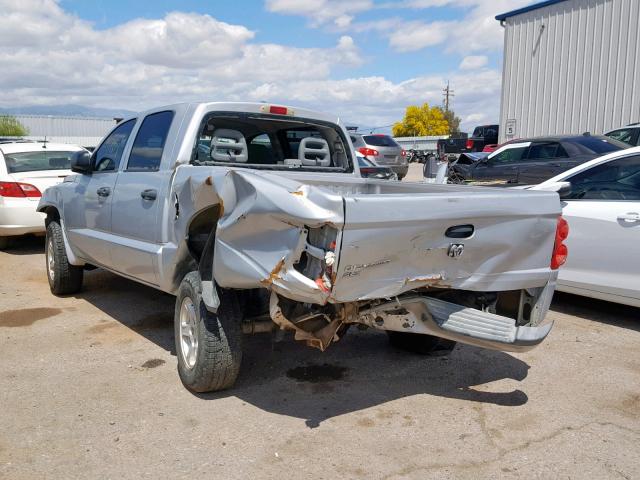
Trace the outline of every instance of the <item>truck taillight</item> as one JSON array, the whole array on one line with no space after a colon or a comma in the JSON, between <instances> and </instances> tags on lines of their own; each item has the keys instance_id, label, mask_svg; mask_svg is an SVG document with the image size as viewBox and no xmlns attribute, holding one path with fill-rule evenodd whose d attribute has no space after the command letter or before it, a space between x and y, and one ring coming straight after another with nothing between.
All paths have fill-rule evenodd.
<instances>
[{"instance_id":1,"label":"truck taillight","mask_svg":"<svg viewBox=\"0 0 640 480\"><path fill-rule=\"evenodd\" d=\"M558 218L553 252L550 265L551 269L556 270L566 262L568 253L567 247L563 242L568 237L569 231L569 227L567 221L561 216Z\"/></svg>"},{"instance_id":2,"label":"truck taillight","mask_svg":"<svg viewBox=\"0 0 640 480\"><path fill-rule=\"evenodd\" d=\"M473 149L474 145L474 143L472 139L467 139L466 144L466 149L470 150Z\"/></svg>"},{"instance_id":3,"label":"truck taillight","mask_svg":"<svg viewBox=\"0 0 640 480\"><path fill-rule=\"evenodd\" d=\"M38 188L32 185L27 183L17 182L0 182L0 196L5 197L19 198L30 197L41 197L41 193Z\"/></svg>"},{"instance_id":4,"label":"truck taillight","mask_svg":"<svg viewBox=\"0 0 640 480\"><path fill-rule=\"evenodd\" d=\"M362 147L357 150L363 155L366 156L378 156L379 154L380 153L376 150L371 148Z\"/></svg>"},{"instance_id":5,"label":"truck taillight","mask_svg":"<svg viewBox=\"0 0 640 480\"><path fill-rule=\"evenodd\" d=\"M406 157L406 151L403 149L401 152L401 156L404 157Z\"/></svg>"}]
</instances>

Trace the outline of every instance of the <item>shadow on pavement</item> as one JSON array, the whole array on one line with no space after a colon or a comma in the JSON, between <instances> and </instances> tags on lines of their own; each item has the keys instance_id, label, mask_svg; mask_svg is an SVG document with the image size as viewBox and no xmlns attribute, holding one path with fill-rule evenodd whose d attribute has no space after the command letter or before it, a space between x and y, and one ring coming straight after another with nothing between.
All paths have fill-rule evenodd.
<instances>
[{"instance_id":1,"label":"shadow on pavement","mask_svg":"<svg viewBox=\"0 0 640 480\"><path fill-rule=\"evenodd\" d=\"M304 419L310 428L318 426L323 420L389 402L399 398L424 394L466 401L488 403L505 406L521 406L529 400L522 390L490 391L491 387L473 387L505 379L523 381L528 373L529 365L506 353L459 345L448 357L426 357L413 355L391 348L384 333L352 328L344 338L323 353L300 344L287 335L283 341L274 343L272 335L262 334L246 338L242 370L236 386L229 391L196 395L202 400L212 400L233 396L266 411ZM84 290L76 296L89 302L122 324L175 355L172 322L174 303L173 297L101 270L87 272ZM308 375L295 375L311 365Z\"/></svg>"},{"instance_id":2,"label":"shadow on pavement","mask_svg":"<svg viewBox=\"0 0 640 480\"><path fill-rule=\"evenodd\" d=\"M576 316L588 320L628 329L636 331L640 331L640 308L599 300L577 295L561 292L555 292L551 310L564 314Z\"/></svg>"},{"instance_id":3,"label":"shadow on pavement","mask_svg":"<svg viewBox=\"0 0 640 480\"><path fill-rule=\"evenodd\" d=\"M3 251L5 253L11 255L23 255L44 254L45 244L45 236L25 235L26 236L12 237L11 236L10 243Z\"/></svg>"}]
</instances>

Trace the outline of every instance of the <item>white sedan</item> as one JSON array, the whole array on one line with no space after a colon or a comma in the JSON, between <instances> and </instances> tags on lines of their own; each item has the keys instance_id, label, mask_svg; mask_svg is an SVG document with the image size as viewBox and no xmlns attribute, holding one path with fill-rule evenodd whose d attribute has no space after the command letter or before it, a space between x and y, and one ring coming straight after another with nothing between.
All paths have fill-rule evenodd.
<instances>
[{"instance_id":1,"label":"white sedan","mask_svg":"<svg viewBox=\"0 0 640 480\"><path fill-rule=\"evenodd\" d=\"M35 211L42 193L45 189L62 181L66 176L71 174L70 165L70 158L73 153L83 149L75 145L59 144L40 142L9 142L0 144L0 248L5 248L8 244L9 237L33 233L45 232L44 215Z\"/></svg>"},{"instance_id":2,"label":"white sedan","mask_svg":"<svg viewBox=\"0 0 640 480\"><path fill-rule=\"evenodd\" d=\"M570 233L565 243L568 248L568 258L566 264L560 268L557 290L633 306L640 307L640 146L612 153L585 163L552 178L531 189L558 190L563 204L563 217L568 221Z\"/></svg>"}]
</instances>

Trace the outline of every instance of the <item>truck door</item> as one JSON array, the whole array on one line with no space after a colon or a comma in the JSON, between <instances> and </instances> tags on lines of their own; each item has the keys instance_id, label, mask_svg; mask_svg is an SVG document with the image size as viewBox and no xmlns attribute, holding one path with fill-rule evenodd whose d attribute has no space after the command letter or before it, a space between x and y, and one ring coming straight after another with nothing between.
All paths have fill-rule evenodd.
<instances>
[{"instance_id":1,"label":"truck door","mask_svg":"<svg viewBox=\"0 0 640 480\"><path fill-rule=\"evenodd\" d=\"M175 138L168 135L176 112L170 111L160 111L146 116L135 134L135 138L125 165L118 175L113 199L112 222L112 232L114 236L112 247L113 268L124 274L151 284L157 284L157 257L162 240L163 222L163 207L168 204L168 190L172 170L168 168L162 168L163 155L167 160L173 145L167 146L167 138Z\"/></svg>"},{"instance_id":2,"label":"truck door","mask_svg":"<svg viewBox=\"0 0 640 480\"><path fill-rule=\"evenodd\" d=\"M126 149L131 132L137 120L133 119L119 125L104 139L102 143L95 151L92 156L93 171L89 174L78 175L75 190L70 198L65 198L64 207L65 228L72 244L77 248L81 257L90 262L106 266L111 266L110 250L108 246L110 240L112 201L119 166Z\"/></svg>"}]
</instances>

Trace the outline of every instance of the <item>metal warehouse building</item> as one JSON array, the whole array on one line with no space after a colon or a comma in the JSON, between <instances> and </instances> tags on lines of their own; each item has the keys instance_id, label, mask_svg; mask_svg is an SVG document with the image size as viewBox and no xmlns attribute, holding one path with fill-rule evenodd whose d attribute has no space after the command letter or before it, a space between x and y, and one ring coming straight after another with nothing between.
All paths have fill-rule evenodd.
<instances>
[{"instance_id":1,"label":"metal warehouse building","mask_svg":"<svg viewBox=\"0 0 640 480\"><path fill-rule=\"evenodd\" d=\"M590 132L601 133L640 120L640 0L550 0L496 16L505 29L503 72L500 123L500 141L533 136Z\"/></svg>"},{"instance_id":2,"label":"metal warehouse building","mask_svg":"<svg viewBox=\"0 0 640 480\"><path fill-rule=\"evenodd\" d=\"M80 117L64 116L36 115L12 115L28 130L28 134L25 138L31 140L45 140L57 143L69 143L79 145L85 147L95 147L99 142L116 124L116 120L111 118Z\"/></svg>"}]
</instances>

